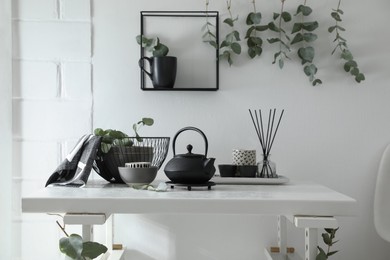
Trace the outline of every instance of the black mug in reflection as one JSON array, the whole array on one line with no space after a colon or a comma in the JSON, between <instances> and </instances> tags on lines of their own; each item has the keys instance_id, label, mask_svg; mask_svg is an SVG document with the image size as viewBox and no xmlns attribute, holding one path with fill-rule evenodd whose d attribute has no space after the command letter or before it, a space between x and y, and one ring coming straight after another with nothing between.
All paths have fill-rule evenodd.
<instances>
[{"instance_id":1,"label":"black mug in reflection","mask_svg":"<svg viewBox=\"0 0 390 260\"><path fill-rule=\"evenodd\" d=\"M155 89L156 88L173 88L175 83L177 67L177 58L170 56L164 56L160 57L142 57L139 61L139 66L150 78ZM148 61L150 65L150 73L144 67L144 60Z\"/></svg>"}]
</instances>

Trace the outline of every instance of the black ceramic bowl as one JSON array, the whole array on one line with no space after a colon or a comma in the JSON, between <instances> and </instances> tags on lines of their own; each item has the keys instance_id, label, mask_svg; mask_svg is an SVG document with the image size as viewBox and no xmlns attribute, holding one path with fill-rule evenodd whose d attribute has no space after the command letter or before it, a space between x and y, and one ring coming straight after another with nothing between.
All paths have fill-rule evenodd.
<instances>
[{"instance_id":1,"label":"black ceramic bowl","mask_svg":"<svg viewBox=\"0 0 390 260\"><path fill-rule=\"evenodd\" d=\"M219 172L221 177L235 177L236 175L237 166L236 165L228 164L220 164L219 166L218 164Z\"/></svg>"},{"instance_id":2,"label":"black ceramic bowl","mask_svg":"<svg viewBox=\"0 0 390 260\"><path fill-rule=\"evenodd\" d=\"M256 177L257 169L258 169L257 165L245 165L241 166L237 166L236 177L247 177L251 178L252 177Z\"/></svg>"}]
</instances>

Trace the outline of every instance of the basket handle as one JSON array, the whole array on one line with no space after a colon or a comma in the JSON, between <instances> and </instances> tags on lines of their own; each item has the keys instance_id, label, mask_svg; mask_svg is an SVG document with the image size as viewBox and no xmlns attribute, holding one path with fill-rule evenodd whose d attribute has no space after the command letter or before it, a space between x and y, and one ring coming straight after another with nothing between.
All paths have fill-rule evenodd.
<instances>
[{"instance_id":1,"label":"basket handle","mask_svg":"<svg viewBox=\"0 0 390 260\"><path fill-rule=\"evenodd\" d=\"M175 134L172 145L174 158L176 155L175 148L176 144L176 140L179 134L183 132L188 130L192 130L197 132L202 135L203 138L205 142L205 155L204 155L207 159L208 145L208 141L204 133L199 129L195 127L189 126L190 127L185 127L181 129Z\"/></svg>"}]
</instances>

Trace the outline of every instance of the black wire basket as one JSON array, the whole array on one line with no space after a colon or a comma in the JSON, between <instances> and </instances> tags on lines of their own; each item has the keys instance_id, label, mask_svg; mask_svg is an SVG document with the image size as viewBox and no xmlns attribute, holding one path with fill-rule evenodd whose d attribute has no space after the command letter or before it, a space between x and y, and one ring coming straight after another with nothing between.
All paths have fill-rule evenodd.
<instances>
[{"instance_id":1,"label":"black wire basket","mask_svg":"<svg viewBox=\"0 0 390 260\"><path fill-rule=\"evenodd\" d=\"M95 162L93 166L94 170L104 179L112 183L124 183L119 174L118 167L124 167L126 163L137 162L150 162L152 166L160 168L165 160L168 152L170 137L142 137L139 141L134 137L129 137L122 140L121 144L114 144L110 146L108 151L102 151L102 147L99 148ZM124 143L130 143L133 145L124 145Z\"/></svg>"}]
</instances>

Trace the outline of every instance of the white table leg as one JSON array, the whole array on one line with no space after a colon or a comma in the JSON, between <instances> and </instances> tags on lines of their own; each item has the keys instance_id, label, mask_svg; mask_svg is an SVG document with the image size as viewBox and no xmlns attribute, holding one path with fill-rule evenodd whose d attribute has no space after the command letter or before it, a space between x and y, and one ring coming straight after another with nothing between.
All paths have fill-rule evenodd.
<instances>
[{"instance_id":1,"label":"white table leg","mask_svg":"<svg viewBox=\"0 0 390 260\"><path fill-rule=\"evenodd\" d=\"M316 228L305 228L305 260L315 260L317 254L318 236L318 229Z\"/></svg>"},{"instance_id":2,"label":"white table leg","mask_svg":"<svg viewBox=\"0 0 390 260\"><path fill-rule=\"evenodd\" d=\"M83 224L82 227L82 235L83 241L93 241L93 225L89 225Z\"/></svg>"},{"instance_id":3,"label":"white table leg","mask_svg":"<svg viewBox=\"0 0 390 260\"><path fill-rule=\"evenodd\" d=\"M277 219L278 221L277 232L278 230L278 246L281 253L285 254L287 251L287 228L286 217L281 215L278 215Z\"/></svg>"}]
</instances>

